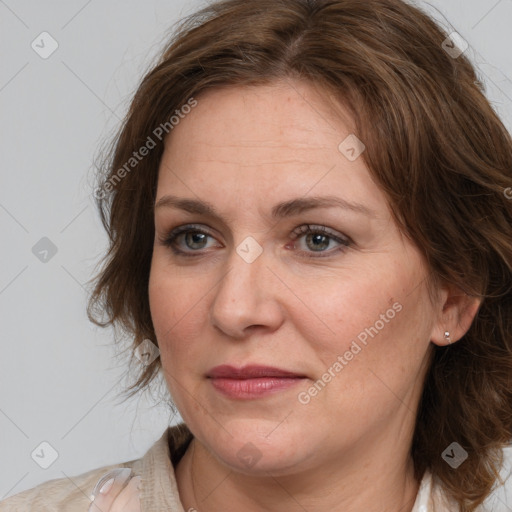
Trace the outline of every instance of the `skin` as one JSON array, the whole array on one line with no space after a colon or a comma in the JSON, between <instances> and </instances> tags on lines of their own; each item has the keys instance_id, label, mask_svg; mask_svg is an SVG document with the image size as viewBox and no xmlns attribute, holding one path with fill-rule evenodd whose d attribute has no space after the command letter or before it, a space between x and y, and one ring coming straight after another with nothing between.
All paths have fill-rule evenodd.
<instances>
[{"instance_id":1,"label":"skin","mask_svg":"<svg viewBox=\"0 0 512 512\"><path fill-rule=\"evenodd\" d=\"M436 303L430 302L426 284L428 273L424 259L412 242L401 234L391 216L387 200L360 157L351 162L337 149L340 142L355 131L347 110L328 101L324 92L306 82L290 81L264 86L220 88L197 96L198 104L169 134L160 166L156 203L167 194L212 202L225 221L164 206L155 208L155 241L149 284L150 306L165 377L174 402L195 437L177 468L176 477L184 509L236 511L411 511L418 490L409 453L417 408L432 344L445 345L444 331L450 331L452 343L465 334L478 308L478 303L450 287L439 287ZM260 399L240 401L227 398L214 389L205 373L219 364L275 366L307 376L294 387ZM377 322L397 302L403 307L307 404L300 403L296 395L309 389L347 350L360 333ZM361 204L375 212L372 217L337 207L316 209L273 221L268 214L274 205L293 198L332 195ZM210 235L203 241L179 236L176 247L196 257L177 256L162 242L173 228L193 223ZM325 226L335 235L353 240L347 248L329 237L321 248L302 234L295 241L292 232L301 225ZM250 235L264 251L249 264L235 250ZM249 442L260 459L250 467L236 455Z\"/></svg>"}]
</instances>

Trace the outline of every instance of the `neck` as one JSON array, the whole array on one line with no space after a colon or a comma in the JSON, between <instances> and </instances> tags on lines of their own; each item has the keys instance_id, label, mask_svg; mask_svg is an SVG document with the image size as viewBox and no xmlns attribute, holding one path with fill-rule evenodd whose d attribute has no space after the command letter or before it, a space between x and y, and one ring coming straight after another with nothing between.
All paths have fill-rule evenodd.
<instances>
[{"instance_id":1,"label":"neck","mask_svg":"<svg viewBox=\"0 0 512 512\"><path fill-rule=\"evenodd\" d=\"M336 454L320 467L312 467L283 476L253 476L240 473L224 465L205 448L195 437L175 470L181 500L186 511L211 512L221 510L228 512L243 510L250 512L273 512L314 510L318 512L344 510L355 512L411 512L420 485L414 478L413 464L407 451L400 450L400 444L387 445L387 450L382 448L361 452L360 447L354 447L350 453ZM369 440L365 438L366 448Z\"/></svg>"}]
</instances>

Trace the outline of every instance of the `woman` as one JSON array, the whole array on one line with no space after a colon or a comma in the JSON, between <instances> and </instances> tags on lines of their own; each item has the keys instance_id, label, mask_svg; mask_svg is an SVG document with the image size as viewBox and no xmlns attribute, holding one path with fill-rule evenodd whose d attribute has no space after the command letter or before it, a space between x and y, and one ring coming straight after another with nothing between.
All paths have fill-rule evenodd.
<instances>
[{"instance_id":1,"label":"woman","mask_svg":"<svg viewBox=\"0 0 512 512\"><path fill-rule=\"evenodd\" d=\"M89 510L256 511L476 511L497 483L504 448L511 440L512 370L512 139L484 96L456 36L447 37L423 12L399 0L257 0L229 0L215 3L188 20L139 87L95 194L112 244L90 302L89 317L100 325L117 324L133 332L134 355L146 363L131 392L144 388L161 370L184 423L168 429L143 458L44 484L4 501L0 510L85 510ZM96 320L96 310L108 313L108 322Z\"/></svg>"}]
</instances>

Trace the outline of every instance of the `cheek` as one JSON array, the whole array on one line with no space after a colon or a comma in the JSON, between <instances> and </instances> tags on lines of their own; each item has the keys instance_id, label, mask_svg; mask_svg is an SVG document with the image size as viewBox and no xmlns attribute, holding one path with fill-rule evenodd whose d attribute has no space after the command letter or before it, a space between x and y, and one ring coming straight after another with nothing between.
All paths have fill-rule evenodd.
<instances>
[{"instance_id":1,"label":"cheek","mask_svg":"<svg viewBox=\"0 0 512 512\"><path fill-rule=\"evenodd\" d=\"M197 303L198 299L182 292L186 287L186 283L179 283L179 279L169 277L167 272L158 272L156 266L151 274L149 284L149 297L152 320L159 347L163 375L172 399L184 419L189 420L191 416L203 414L195 401L187 398L191 396L198 396L196 373L198 369L196 365L200 354L199 347L193 343L201 338L196 332L198 315L201 303ZM190 278L187 285L190 287Z\"/></svg>"},{"instance_id":2,"label":"cheek","mask_svg":"<svg viewBox=\"0 0 512 512\"><path fill-rule=\"evenodd\" d=\"M302 295L307 298L307 314L296 315L296 319L301 318L301 323L303 330L307 337L327 346L332 346L336 339L340 346L335 348L342 349L345 342L355 337L366 328L372 326L378 320L381 313L385 313L395 302L395 298L399 293L400 287L393 283L383 281L381 275L377 275L373 279L371 274L366 273L364 279L356 277L345 278L340 276L318 286L318 282L309 284L306 278L301 284Z\"/></svg>"},{"instance_id":3,"label":"cheek","mask_svg":"<svg viewBox=\"0 0 512 512\"><path fill-rule=\"evenodd\" d=\"M422 358L427 348L431 326L431 311L424 287L418 285L418 273L402 265L393 265L389 265L385 273L380 269L367 269L363 276L342 280L341 278L327 286L322 287L322 293L313 293L313 288L308 292L308 282L302 284L303 293L308 299L308 313L295 316L296 326L313 350L321 368L328 369L342 356L342 365L357 367L360 372L363 367L379 369L403 366ZM351 364L357 359L358 365Z\"/></svg>"},{"instance_id":4,"label":"cheek","mask_svg":"<svg viewBox=\"0 0 512 512\"><path fill-rule=\"evenodd\" d=\"M200 326L203 320L208 317L204 309L208 298L204 287L200 286L198 281L191 280L189 276L182 279L175 267L171 271L157 261L153 263L150 275L148 290L151 315L154 328L159 345L164 370L181 371L185 372L188 367L193 367L195 359L193 351L199 351L197 343L200 339ZM201 290L196 294L195 289Z\"/></svg>"},{"instance_id":5,"label":"cheek","mask_svg":"<svg viewBox=\"0 0 512 512\"><path fill-rule=\"evenodd\" d=\"M344 424L348 432L352 429L364 429L373 422L378 422L392 414L417 391L422 375L422 370L429 343L430 313L424 290L402 270L393 275L391 269L384 280L382 271L377 278L353 283L340 290L333 289L322 299L315 302L318 311L324 310L323 322L301 319L302 335L308 346L302 355L304 360L313 361L314 377L301 391L297 398L300 404L307 404L301 411L309 418L322 418L334 428ZM347 415L353 418L351 426L346 424ZM328 325L334 334L324 327L324 323ZM330 335L321 335L327 331Z\"/></svg>"}]
</instances>

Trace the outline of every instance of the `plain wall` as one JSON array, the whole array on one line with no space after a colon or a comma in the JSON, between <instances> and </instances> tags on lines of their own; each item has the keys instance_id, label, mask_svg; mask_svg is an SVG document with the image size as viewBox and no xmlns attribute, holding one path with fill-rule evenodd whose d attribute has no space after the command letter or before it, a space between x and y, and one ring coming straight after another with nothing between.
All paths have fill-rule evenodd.
<instances>
[{"instance_id":1,"label":"plain wall","mask_svg":"<svg viewBox=\"0 0 512 512\"><path fill-rule=\"evenodd\" d=\"M153 396L146 394L119 405L116 395L122 388L125 367L122 359L114 359L113 332L94 327L86 317L87 283L108 243L92 199L92 161L106 137L118 126L139 80L160 49L173 23L205 2L180 0L24 1L0 1L0 38L3 50L0 71L1 152L0 223L2 242L0 273L0 330L2 353L0 357L0 500L53 478L76 475L100 466L140 458L167 426L179 420L168 406L161 386ZM510 131L512 127L512 39L511 33L512 1L436 0L428 3L416 1L446 26L460 33L471 45L466 52L478 68L490 99ZM45 30L59 43L56 51L44 60L30 45ZM58 457L48 469L42 469L30 455L45 441L57 451ZM511 510L500 496L498 510ZM49 249L45 263L35 255ZM52 43L46 38L45 49Z\"/></svg>"}]
</instances>

